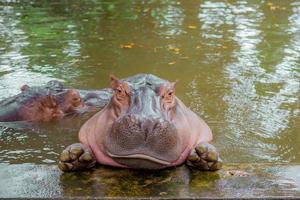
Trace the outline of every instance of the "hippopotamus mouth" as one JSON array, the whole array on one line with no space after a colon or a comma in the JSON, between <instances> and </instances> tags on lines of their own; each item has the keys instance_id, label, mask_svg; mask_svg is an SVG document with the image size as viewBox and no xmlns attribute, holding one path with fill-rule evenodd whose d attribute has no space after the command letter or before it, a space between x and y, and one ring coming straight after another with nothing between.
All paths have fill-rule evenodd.
<instances>
[{"instance_id":1,"label":"hippopotamus mouth","mask_svg":"<svg viewBox=\"0 0 300 200\"><path fill-rule=\"evenodd\" d=\"M146 120L142 115L129 114L122 117L113 123L110 134L106 137L105 148L107 153L112 159L121 164L133 168L140 168L155 169L169 166L179 158L181 153L180 142L175 126L167 120L162 118L155 118L147 116Z\"/></svg>"},{"instance_id":2,"label":"hippopotamus mouth","mask_svg":"<svg viewBox=\"0 0 300 200\"><path fill-rule=\"evenodd\" d=\"M116 161L116 162L121 164L130 168L134 168L153 169L161 169L171 165L173 163L163 160L161 160L157 158L147 155L143 154L121 155L115 155L108 152L108 155Z\"/></svg>"}]
</instances>

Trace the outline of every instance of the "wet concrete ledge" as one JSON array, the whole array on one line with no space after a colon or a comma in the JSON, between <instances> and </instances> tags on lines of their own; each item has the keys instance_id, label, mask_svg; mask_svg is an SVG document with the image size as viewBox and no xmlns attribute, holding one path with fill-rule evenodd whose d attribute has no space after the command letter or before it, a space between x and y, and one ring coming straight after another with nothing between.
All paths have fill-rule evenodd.
<instances>
[{"instance_id":1,"label":"wet concrete ledge","mask_svg":"<svg viewBox=\"0 0 300 200\"><path fill-rule=\"evenodd\" d=\"M63 198L72 199L222 199L241 198L246 199L250 198L269 199L300 199L300 164L246 164L226 164L223 169L217 172L203 172L189 169L185 166L159 171L146 171L119 169L101 166L89 171L70 173L61 173L55 165L45 165L23 164L16 165L0 164L0 198L42 198L59 199Z\"/></svg>"},{"instance_id":2,"label":"wet concrete ledge","mask_svg":"<svg viewBox=\"0 0 300 200\"><path fill-rule=\"evenodd\" d=\"M262 200L283 200L281 199L287 200L291 200L300 199L296 197L255 197L245 198L247 197L241 198L237 197L233 198L224 198L196 197L184 197L180 198L170 197L61 197L59 198L0 198L2 200L20 199L29 200L33 199L34 200L199 200L232 200L230 199L235 200L237 199L242 200L257 200L255 199Z\"/></svg>"}]
</instances>

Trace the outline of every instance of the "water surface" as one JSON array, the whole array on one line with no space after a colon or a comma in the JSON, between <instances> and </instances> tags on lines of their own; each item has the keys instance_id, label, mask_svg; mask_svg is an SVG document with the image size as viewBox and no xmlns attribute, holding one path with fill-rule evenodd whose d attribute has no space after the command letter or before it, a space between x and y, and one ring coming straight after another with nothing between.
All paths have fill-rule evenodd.
<instances>
[{"instance_id":1,"label":"water surface","mask_svg":"<svg viewBox=\"0 0 300 200\"><path fill-rule=\"evenodd\" d=\"M214 136L213 144L217 146L225 162L261 162L284 163L300 162L300 4L297 0L281 1L186 1L182 0L114 1L103 0L67 1L54 0L48 1L6 1L0 0L0 100L16 94L23 84L40 85L54 79L64 81L66 86L83 89L97 89L108 87L108 74L113 73L120 77L125 77L140 73L151 73L171 81L179 80L175 94L188 106L205 120L213 130ZM1 124L0 135L0 162L11 164L29 163L38 164L55 164L58 155L65 146L77 141L77 131L88 115L83 118L69 119L62 122L25 127L19 125Z\"/></svg>"}]
</instances>

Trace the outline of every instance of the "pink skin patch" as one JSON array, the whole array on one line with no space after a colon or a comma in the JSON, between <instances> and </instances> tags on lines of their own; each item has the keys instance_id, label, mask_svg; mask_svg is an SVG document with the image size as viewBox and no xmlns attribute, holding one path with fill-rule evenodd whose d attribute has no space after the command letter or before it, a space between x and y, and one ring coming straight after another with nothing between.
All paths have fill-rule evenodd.
<instances>
[{"instance_id":1,"label":"pink skin patch","mask_svg":"<svg viewBox=\"0 0 300 200\"><path fill-rule=\"evenodd\" d=\"M179 165L183 164L186 160L186 159L189 155L191 150L189 147L186 147L184 151L183 151L178 159L169 166L166 167L170 167Z\"/></svg>"},{"instance_id":2,"label":"pink skin patch","mask_svg":"<svg viewBox=\"0 0 300 200\"><path fill-rule=\"evenodd\" d=\"M103 153L97 145L98 144L93 143L91 145L90 143L90 148L93 152L97 160L100 164L112 166L125 168L129 168L128 167L120 164L116 162L110 157Z\"/></svg>"}]
</instances>

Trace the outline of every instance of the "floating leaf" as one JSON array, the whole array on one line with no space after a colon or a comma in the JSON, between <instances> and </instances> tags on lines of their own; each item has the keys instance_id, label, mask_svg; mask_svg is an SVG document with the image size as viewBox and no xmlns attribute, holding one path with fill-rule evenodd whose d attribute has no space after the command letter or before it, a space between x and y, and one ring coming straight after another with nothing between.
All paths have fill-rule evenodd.
<instances>
[{"instance_id":1,"label":"floating leaf","mask_svg":"<svg viewBox=\"0 0 300 200\"><path fill-rule=\"evenodd\" d=\"M187 27L190 29L196 29L197 27L198 26L190 25Z\"/></svg>"},{"instance_id":2,"label":"floating leaf","mask_svg":"<svg viewBox=\"0 0 300 200\"><path fill-rule=\"evenodd\" d=\"M121 43L120 48L126 49L130 49L133 48L134 44L134 43L131 42L126 44L122 44Z\"/></svg>"},{"instance_id":3,"label":"floating leaf","mask_svg":"<svg viewBox=\"0 0 300 200\"><path fill-rule=\"evenodd\" d=\"M168 50L174 52L175 54L179 54L180 53L180 49L174 46L170 45L168 46Z\"/></svg>"},{"instance_id":4,"label":"floating leaf","mask_svg":"<svg viewBox=\"0 0 300 200\"><path fill-rule=\"evenodd\" d=\"M189 59L189 57L187 56L184 56L179 58L183 59Z\"/></svg>"},{"instance_id":5,"label":"floating leaf","mask_svg":"<svg viewBox=\"0 0 300 200\"><path fill-rule=\"evenodd\" d=\"M169 62L168 65L172 65L176 64L175 60L174 62Z\"/></svg>"}]
</instances>

